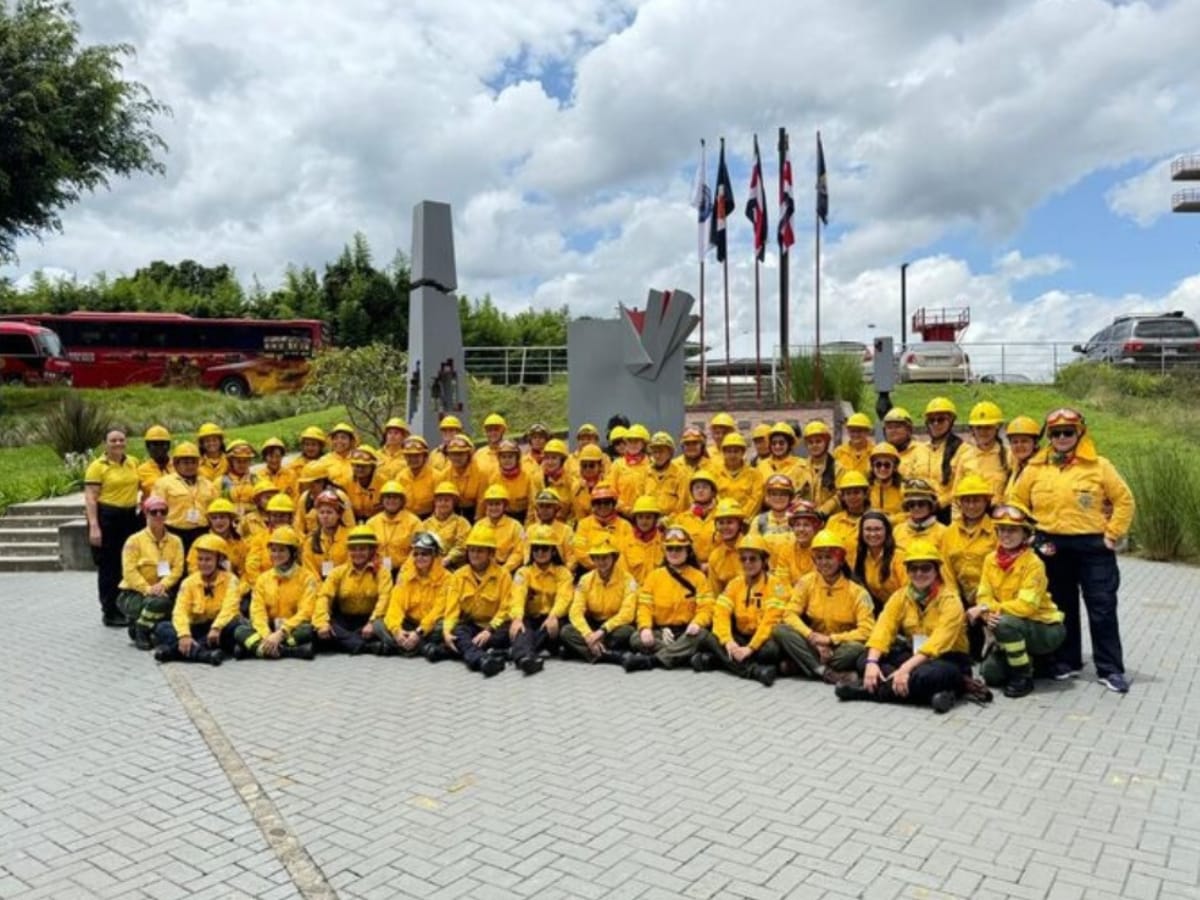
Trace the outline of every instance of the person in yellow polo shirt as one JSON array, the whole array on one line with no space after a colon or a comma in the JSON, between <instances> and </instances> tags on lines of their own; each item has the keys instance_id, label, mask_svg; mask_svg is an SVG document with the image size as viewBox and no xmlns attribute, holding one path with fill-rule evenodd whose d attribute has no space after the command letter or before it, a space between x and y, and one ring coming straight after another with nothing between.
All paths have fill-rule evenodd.
<instances>
[{"instance_id":1,"label":"person in yellow polo shirt","mask_svg":"<svg viewBox=\"0 0 1200 900\"><path fill-rule=\"evenodd\" d=\"M984 559L996 548L996 532L987 514L992 497L993 485L986 479L971 472L958 481L955 487L955 498L958 514L942 534L941 549L947 565L948 579L956 585L968 611L974 606ZM969 617L968 635L972 660L981 660L984 642L983 627ZM960 460L969 448L964 447L959 456Z\"/></svg>"},{"instance_id":2,"label":"person in yellow polo shirt","mask_svg":"<svg viewBox=\"0 0 1200 900\"><path fill-rule=\"evenodd\" d=\"M383 509L365 523L376 533L379 545L378 552L382 567L390 573L398 572L408 559L413 538L423 527L420 519L407 509L407 495L403 484L397 481L389 481L380 488Z\"/></svg>"},{"instance_id":3,"label":"person in yellow polo shirt","mask_svg":"<svg viewBox=\"0 0 1200 900\"><path fill-rule=\"evenodd\" d=\"M238 518L253 507L253 494L255 478L251 471L251 466L256 454L253 447L246 440L236 439L231 441L226 452L227 470L216 483L222 496L230 500L235 506Z\"/></svg>"},{"instance_id":4,"label":"person in yellow polo shirt","mask_svg":"<svg viewBox=\"0 0 1200 900\"><path fill-rule=\"evenodd\" d=\"M569 623L563 627L562 642L574 655L591 663L620 664L634 634L633 624L636 611L638 586L636 581L618 566L619 550L606 539L591 546L589 553L594 568L582 576L574 591L569 613Z\"/></svg>"},{"instance_id":5,"label":"person in yellow polo shirt","mask_svg":"<svg viewBox=\"0 0 1200 900\"><path fill-rule=\"evenodd\" d=\"M287 471L291 473L292 481L288 493L294 501L298 501L301 490L299 483L301 473L307 465L318 462L323 456L328 444L328 439L324 431L316 426L308 426L299 434L299 441L300 453L286 465Z\"/></svg>"},{"instance_id":6,"label":"person in yellow polo shirt","mask_svg":"<svg viewBox=\"0 0 1200 900\"><path fill-rule=\"evenodd\" d=\"M90 463L85 472L85 507L93 558L97 566L97 586L103 624L109 627L127 627L129 623L117 606L122 567L122 554L125 543L141 526L138 508L139 477L137 460L126 454L126 433L119 429L113 429L106 434L104 455Z\"/></svg>"},{"instance_id":7,"label":"person in yellow polo shirt","mask_svg":"<svg viewBox=\"0 0 1200 900\"><path fill-rule=\"evenodd\" d=\"M428 532L420 532L414 536L410 556L397 575L383 620L374 620L381 655L425 656L434 662L447 654L443 641L440 623L450 576L442 561L443 548L436 536Z\"/></svg>"},{"instance_id":8,"label":"person in yellow polo shirt","mask_svg":"<svg viewBox=\"0 0 1200 900\"><path fill-rule=\"evenodd\" d=\"M672 668L689 663L694 653L706 644L713 615L713 600L707 581L692 551L690 537L682 528L672 527L664 535L664 562L647 577L639 592L636 621L638 630L631 639L630 652L623 657L622 664L627 673L657 667Z\"/></svg>"},{"instance_id":9,"label":"person in yellow polo shirt","mask_svg":"<svg viewBox=\"0 0 1200 900\"><path fill-rule=\"evenodd\" d=\"M897 467L902 480L918 478L928 480L933 477L933 466L929 444L913 440L914 430L912 417L908 410L902 407L893 407L883 416L883 422L885 442L895 450L898 458Z\"/></svg>"},{"instance_id":10,"label":"person in yellow polo shirt","mask_svg":"<svg viewBox=\"0 0 1200 900\"><path fill-rule=\"evenodd\" d=\"M320 580L300 564L301 537L290 527L285 525L276 529L267 539L270 567L260 575L254 583L249 608L249 622L244 620L235 627L235 658L277 659L282 658L313 659L315 634L312 623Z\"/></svg>"},{"instance_id":11,"label":"person in yellow polo shirt","mask_svg":"<svg viewBox=\"0 0 1200 900\"><path fill-rule=\"evenodd\" d=\"M277 437L269 437L260 447L260 455L264 462L258 469L256 473L256 484L260 481L265 480L269 482L279 491L290 495L294 495L295 483L300 471L283 465L283 460L286 453L286 447L282 440Z\"/></svg>"},{"instance_id":12,"label":"person in yellow polo shirt","mask_svg":"<svg viewBox=\"0 0 1200 900\"><path fill-rule=\"evenodd\" d=\"M356 430L350 424L343 422L335 425L329 433L330 450L321 458L324 462L328 480L344 491L353 478L352 463L350 456L352 450L358 443L358 436Z\"/></svg>"},{"instance_id":13,"label":"person in yellow polo shirt","mask_svg":"<svg viewBox=\"0 0 1200 900\"><path fill-rule=\"evenodd\" d=\"M890 596L907 582L903 551L897 547L890 518L878 510L872 509L863 514L859 522L857 542L851 553L851 566L855 579L867 589L871 596L877 612L881 610Z\"/></svg>"},{"instance_id":14,"label":"person in yellow polo shirt","mask_svg":"<svg viewBox=\"0 0 1200 900\"><path fill-rule=\"evenodd\" d=\"M510 573L495 563L496 537L490 525L481 522L474 525L467 539L467 564L453 573L447 588L443 627L443 642L451 654L460 658L469 670L481 672L485 678L494 677L506 668L509 637L505 624L510 620L513 585Z\"/></svg>"},{"instance_id":15,"label":"person in yellow polo shirt","mask_svg":"<svg viewBox=\"0 0 1200 900\"><path fill-rule=\"evenodd\" d=\"M377 538L371 527L360 525L351 529L347 539L349 561L336 567L320 586L312 623L316 631L318 647L323 652L345 652L352 655L368 650L368 643L378 641L374 621L384 618L392 587L392 578L376 560Z\"/></svg>"},{"instance_id":16,"label":"person in yellow polo shirt","mask_svg":"<svg viewBox=\"0 0 1200 900\"><path fill-rule=\"evenodd\" d=\"M143 505L147 526L127 539L123 552L122 579L119 586L118 606L129 623L129 634L138 649L151 650L153 629L170 613L175 590L183 577L184 561L182 542L165 529L166 501L152 496L146 499Z\"/></svg>"},{"instance_id":17,"label":"person in yellow polo shirt","mask_svg":"<svg viewBox=\"0 0 1200 900\"><path fill-rule=\"evenodd\" d=\"M380 490L386 481L379 472L376 453L373 448L367 445L359 445L350 452L350 459L352 475L351 480L345 487L346 495L349 499L355 523L361 525L381 510Z\"/></svg>"},{"instance_id":18,"label":"person in yellow polo shirt","mask_svg":"<svg viewBox=\"0 0 1200 900\"><path fill-rule=\"evenodd\" d=\"M872 423L864 413L854 413L845 420L844 427L847 440L833 450L832 454L840 470L844 471L855 470L866 476L870 476L870 456L874 443L872 439Z\"/></svg>"},{"instance_id":19,"label":"person in yellow polo shirt","mask_svg":"<svg viewBox=\"0 0 1200 900\"><path fill-rule=\"evenodd\" d=\"M384 481L399 480L401 474L407 467L404 457L404 445L411 433L408 424L404 419L397 417L392 417L385 423L383 444L378 451L379 461L379 472Z\"/></svg>"},{"instance_id":20,"label":"person in yellow polo shirt","mask_svg":"<svg viewBox=\"0 0 1200 900\"><path fill-rule=\"evenodd\" d=\"M515 665L528 675L540 672L543 666L542 651L558 652L561 625L565 624L573 592L573 579L560 554L557 535L548 525L534 525L529 531L530 562L518 569L513 577L512 608L509 636L512 643L510 655Z\"/></svg>"},{"instance_id":21,"label":"person in yellow polo shirt","mask_svg":"<svg viewBox=\"0 0 1200 900\"><path fill-rule=\"evenodd\" d=\"M458 490L454 484L448 481L444 481L435 486L434 497L433 514L421 522L421 529L436 536L441 545L442 565L449 571L455 570L465 562L465 540L470 531L470 522L456 511L459 495Z\"/></svg>"},{"instance_id":22,"label":"person in yellow polo shirt","mask_svg":"<svg viewBox=\"0 0 1200 900\"><path fill-rule=\"evenodd\" d=\"M746 462L747 443L744 437L735 432L724 436L722 445L723 466L717 474L719 495L722 500L730 500L736 502L741 509L743 518L750 518L758 513L763 503L765 491L765 480L762 471L751 466Z\"/></svg>"},{"instance_id":23,"label":"person in yellow polo shirt","mask_svg":"<svg viewBox=\"0 0 1200 900\"><path fill-rule=\"evenodd\" d=\"M323 580L329 578L335 569L349 561L348 537L352 529L346 527L342 517L342 500L333 490L327 490L318 495L315 501L316 525L310 533L304 535L302 557L303 565Z\"/></svg>"},{"instance_id":24,"label":"person in yellow polo shirt","mask_svg":"<svg viewBox=\"0 0 1200 900\"><path fill-rule=\"evenodd\" d=\"M198 473L202 477L219 485L221 477L228 471L228 461L226 455L225 435L223 429L215 423L209 422L202 424L197 431L197 443L201 454Z\"/></svg>"},{"instance_id":25,"label":"person in yellow polo shirt","mask_svg":"<svg viewBox=\"0 0 1200 900\"><path fill-rule=\"evenodd\" d=\"M226 557L226 544L220 537L205 534L196 539L198 554L197 571L187 576L182 582L170 619L160 622L155 629L156 648L155 659L160 662L183 661L220 665L226 654L232 652L239 615L240 588L236 577L223 564Z\"/></svg>"},{"instance_id":26,"label":"person in yellow polo shirt","mask_svg":"<svg viewBox=\"0 0 1200 900\"><path fill-rule=\"evenodd\" d=\"M170 456L171 435L167 429L160 425L152 425L145 433L143 438L148 458L138 466L139 483L144 498L150 495L157 480L172 471Z\"/></svg>"},{"instance_id":27,"label":"person in yellow polo shirt","mask_svg":"<svg viewBox=\"0 0 1200 900\"><path fill-rule=\"evenodd\" d=\"M219 496L218 488L214 483L199 474L200 455L196 446L188 442L182 442L175 447L171 458L175 472L159 479L154 488L154 495L164 498L168 505L166 524L169 530L182 540L185 553L190 549L192 542L207 530L208 524L206 513L209 504Z\"/></svg>"},{"instance_id":28,"label":"person in yellow polo shirt","mask_svg":"<svg viewBox=\"0 0 1200 900\"><path fill-rule=\"evenodd\" d=\"M206 510L206 517L209 523L209 532L223 539L226 544L226 560L230 571L240 579L243 575L245 559L249 543L243 539L236 526L235 508L232 502L222 497L218 497L209 504ZM186 556L186 568L189 573L196 570L197 551L193 543ZM243 588L249 590L250 585L243 584Z\"/></svg>"},{"instance_id":29,"label":"person in yellow polo shirt","mask_svg":"<svg viewBox=\"0 0 1200 900\"><path fill-rule=\"evenodd\" d=\"M633 529L629 522L617 515L617 493L611 485L602 481L591 492L591 513L578 522L574 535L574 556L576 564L586 570L592 567L593 563L587 551L591 547L606 539L622 552L632 539Z\"/></svg>"},{"instance_id":30,"label":"person in yellow polo shirt","mask_svg":"<svg viewBox=\"0 0 1200 900\"><path fill-rule=\"evenodd\" d=\"M403 450L405 462L404 468L400 470L398 478L405 487L407 499L406 507L421 519L429 516L433 512L434 490L440 480L439 475L431 464L428 446L425 439L417 434L405 439Z\"/></svg>"}]
</instances>

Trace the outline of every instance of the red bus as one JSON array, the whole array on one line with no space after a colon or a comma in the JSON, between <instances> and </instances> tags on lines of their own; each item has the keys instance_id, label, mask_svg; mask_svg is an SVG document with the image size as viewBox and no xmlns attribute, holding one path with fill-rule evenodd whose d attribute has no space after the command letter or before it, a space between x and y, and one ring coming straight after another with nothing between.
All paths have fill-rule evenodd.
<instances>
[{"instance_id":1,"label":"red bus","mask_svg":"<svg viewBox=\"0 0 1200 900\"><path fill-rule=\"evenodd\" d=\"M23 322L0 322L0 380L6 385L50 385L60 383L71 384L71 365L56 334L46 328Z\"/></svg>"},{"instance_id":2,"label":"red bus","mask_svg":"<svg viewBox=\"0 0 1200 900\"><path fill-rule=\"evenodd\" d=\"M71 363L74 386L85 388L104 388L146 383L158 386L200 386L215 389L233 397L300 390L307 378L313 356L324 344L324 323L318 320L203 319L175 313L128 313L74 312L67 314L9 314L0 318L42 326L56 332Z\"/></svg>"}]
</instances>

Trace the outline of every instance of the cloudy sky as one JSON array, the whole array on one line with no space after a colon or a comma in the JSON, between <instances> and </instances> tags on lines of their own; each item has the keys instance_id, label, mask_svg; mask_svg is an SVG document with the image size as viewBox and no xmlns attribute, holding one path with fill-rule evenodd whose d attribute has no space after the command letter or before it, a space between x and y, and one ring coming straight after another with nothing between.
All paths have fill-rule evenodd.
<instances>
[{"instance_id":1,"label":"cloudy sky","mask_svg":"<svg viewBox=\"0 0 1200 900\"><path fill-rule=\"evenodd\" d=\"M1171 215L1170 158L1200 149L1200 3L1121 3L1092 0L879 3L868 0L521 0L340 0L76 0L86 40L131 42L139 51L129 70L175 111L160 127L170 147L166 177L119 182L66 214L65 233L22 244L14 278L44 266L89 275L128 272L154 258L232 263L243 280L275 285L288 262L318 265L334 257L355 229L366 233L381 259L409 246L411 205L426 197L454 206L460 289L513 309L568 305L575 314L604 314L620 302L643 302L647 287L697 289L696 233L689 197L701 138L727 140L736 200L745 204L753 134L762 140L774 228L777 127L791 131L797 202L797 240L792 263L793 343L812 341L814 134L820 128L829 167L831 215L824 239L822 338L860 339L899 331L899 264L909 260L910 307L971 306L969 341L1082 340L1118 311L1180 308L1200 315L1200 216ZM753 347L753 269L750 224L740 212L732 221L730 275L736 351ZM763 268L764 347L777 342L778 258L773 247ZM710 256L708 297L719 297L719 271Z\"/></svg>"}]
</instances>

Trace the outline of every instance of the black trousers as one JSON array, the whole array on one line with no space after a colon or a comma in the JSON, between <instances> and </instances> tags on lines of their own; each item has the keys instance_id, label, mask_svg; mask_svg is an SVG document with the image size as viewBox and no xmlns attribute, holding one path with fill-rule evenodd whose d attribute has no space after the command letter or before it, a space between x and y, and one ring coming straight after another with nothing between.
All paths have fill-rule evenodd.
<instances>
[{"instance_id":1,"label":"black trousers","mask_svg":"<svg viewBox=\"0 0 1200 900\"><path fill-rule=\"evenodd\" d=\"M1074 669L1082 668L1080 593L1087 611L1095 667L1098 677L1124 672L1123 653L1118 621L1117 606L1120 576L1115 553L1104 545L1102 535L1060 535L1046 534L1038 543L1046 569L1050 595L1065 617L1066 639L1057 652L1057 660ZM1054 553L1046 555L1046 543L1053 546Z\"/></svg>"},{"instance_id":2,"label":"black trousers","mask_svg":"<svg viewBox=\"0 0 1200 900\"><path fill-rule=\"evenodd\" d=\"M936 692L951 691L958 697L963 694L963 678L971 673L971 663L968 654L949 653L927 661L912 671L909 677L909 689L907 697L901 697L892 691L890 681L882 682L877 690L876 699L881 702L905 703L910 705L927 706ZM894 649L880 658L880 667L884 676L889 676L913 655L910 649ZM858 666L861 675L865 670L866 654Z\"/></svg>"},{"instance_id":3,"label":"black trousers","mask_svg":"<svg viewBox=\"0 0 1200 900\"><path fill-rule=\"evenodd\" d=\"M101 546L92 548L93 559L97 567L98 598L104 615L114 617L120 615L116 602L122 575L122 555L124 546L129 537L143 527L143 520L135 507L123 508L101 504L97 507L101 534Z\"/></svg>"}]
</instances>

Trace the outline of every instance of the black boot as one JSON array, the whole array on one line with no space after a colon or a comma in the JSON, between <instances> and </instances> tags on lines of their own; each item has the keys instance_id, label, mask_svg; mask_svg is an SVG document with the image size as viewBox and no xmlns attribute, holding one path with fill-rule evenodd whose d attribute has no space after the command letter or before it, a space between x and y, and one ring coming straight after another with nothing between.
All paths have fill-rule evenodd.
<instances>
[{"instance_id":1,"label":"black boot","mask_svg":"<svg viewBox=\"0 0 1200 900\"><path fill-rule=\"evenodd\" d=\"M957 701L957 695L952 691L938 691L931 697L931 706L936 714L944 714L954 707Z\"/></svg>"},{"instance_id":2,"label":"black boot","mask_svg":"<svg viewBox=\"0 0 1200 900\"><path fill-rule=\"evenodd\" d=\"M777 671L776 667L772 665L756 664L749 667L750 670L749 677L757 681L765 687L771 687L777 676Z\"/></svg>"},{"instance_id":3,"label":"black boot","mask_svg":"<svg viewBox=\"0 0 1200 900\"><path fill-rule=\"evenodd\" d=\"M655 667L657 658L647 654L628 652L622 656L621 663L625 671L628 673L639 671L649 670Z\"/></svg>"},{"instance_id":4,"label":"black boot","mask_svg":"<svg viewBox=\"0 0 1200 900\"><path fill-rule=\"evenodd\" d=\"M311 660L315 658L314 648L311 643L306 643L293 646L281 645L280 650L280 658L291 658L307 660Z\"/></svg>"},{"instance_id":5,"label":"black boot","mask_svg":"<svg viewBox=\"0 0 1200 900\"><path fill-rule=\"evenodd\" d=\"M242 644L238 643L233 647L233 655L234 659L240 661L254 654L249 653ZM280 650L280 655L283 655L283 648L281 645Z\"/></svg>"},{"instance_id":6,"label":"black boot","mask_svg":"<svg viewBox=\"0 0 1200 900\"><path fill-rule=\"evenodd\" d=\"M868 701L877 699L874 695L864 687L860 685L850 684L842 684L835 687L835 694L840 701Z\"/></svg>"},{"instance_id":7,"label":"black boot","mask_svg":"<svg viewBox=\"0 0 1200 900\"><path fill-rule=\"evenodd\" d=\"M623 654L619 652L605 650L596 659L596 663L602 663L620 665L623 663Z\"/></svg>"},{"instance_id":8,"label":"black boot","mask_svg":"<svg viewBox=\"0 0 1200 900\"><path fill-rule=\"evenodd\" d=\"M443 661L450 658L451 654L442 642L427 644L422 653L430 663L435 663Z\"/></svg>"},{"instance_id":9,"label":"black boot","mask_svg":"<svg viewBox=\"0 0 1200 900\"><path fill-rule=\"evenodd\" d=\"M191 661L209 664L215 667L220 666L224 659L224 655L220 649L209 649L205 648L197 651L191 659Z\"/></svg>"},{"instance_id":10,"label":"black boot","mask_svg":"<svg viewBox=\"0 0 1200 900\"><path fill-rule=\"evenodd\" d=\"M102 613L102 621L105 627L120 628L128 628L131 622L118 610L114 609Z\"/></svg>"},{"instance_id":11,"label":"black boot","mask_svg":"<svg viewBox=\"0 0 1200 900\"><path fill-rule=\"evenodd\" d=\"M375 642L366 643L363 648L363 653L381 656L386 656L391 655L391 649L381 641L373 641Z\"/></svg>"},{"instance_id":12,"label":"black boot","mask_svg":"<svg viewBox=\"0 0 1200 900\"><path fill-rule=\"evenodd\" d=\"M1034 683L1032 678L1027 674L1021 674L1017 675L1012 675L1003 689L1004 696L1011 698L1018 698L1026 696L1032 692L1034 688Z\"/></svg>"},{"instance_id":13,"label":"black boot","mask_svg":"<svg viewBox=\"0 0 1200 900\"><path fill-rule=\"evenodd\" d=\"M540 657L531 655L523 658L517 661L517 665L526 676L532 675L542 671L544 666L543 660Z\"/></svg>"},{"instance_id":14,"label":"black boot","mask_svg":"<svg viewBox=\"0 0 1200 900\"><path fill-rule=\"evenodd\" d=\"M691 656L691 666L696 673L708 671L716 668L716 662L713 654L706 651L698 651Z\"/></svg>"},{"instance_id":15,"label":"black boot","mask_svg":"<svg viewBox=\"0 0 1200 900\"><path fill-rule=\"evenodd\" d=\"M502 654L490 653L485 656L480 665L480 670L485 678L493 677L503 671L506 666L506 660Z\"/></svg>"},{"instance_id":16,"label":"black boot","mask_svg":"<svg viewBox=\"0 0 1200 900\"><path fill-rule=\"evenodd\" d=\"M173 661L176 657L176 650L164 646L160 646L154 650L154 658L157 662L162 663Z\"/></svg>"}]
</instances>

